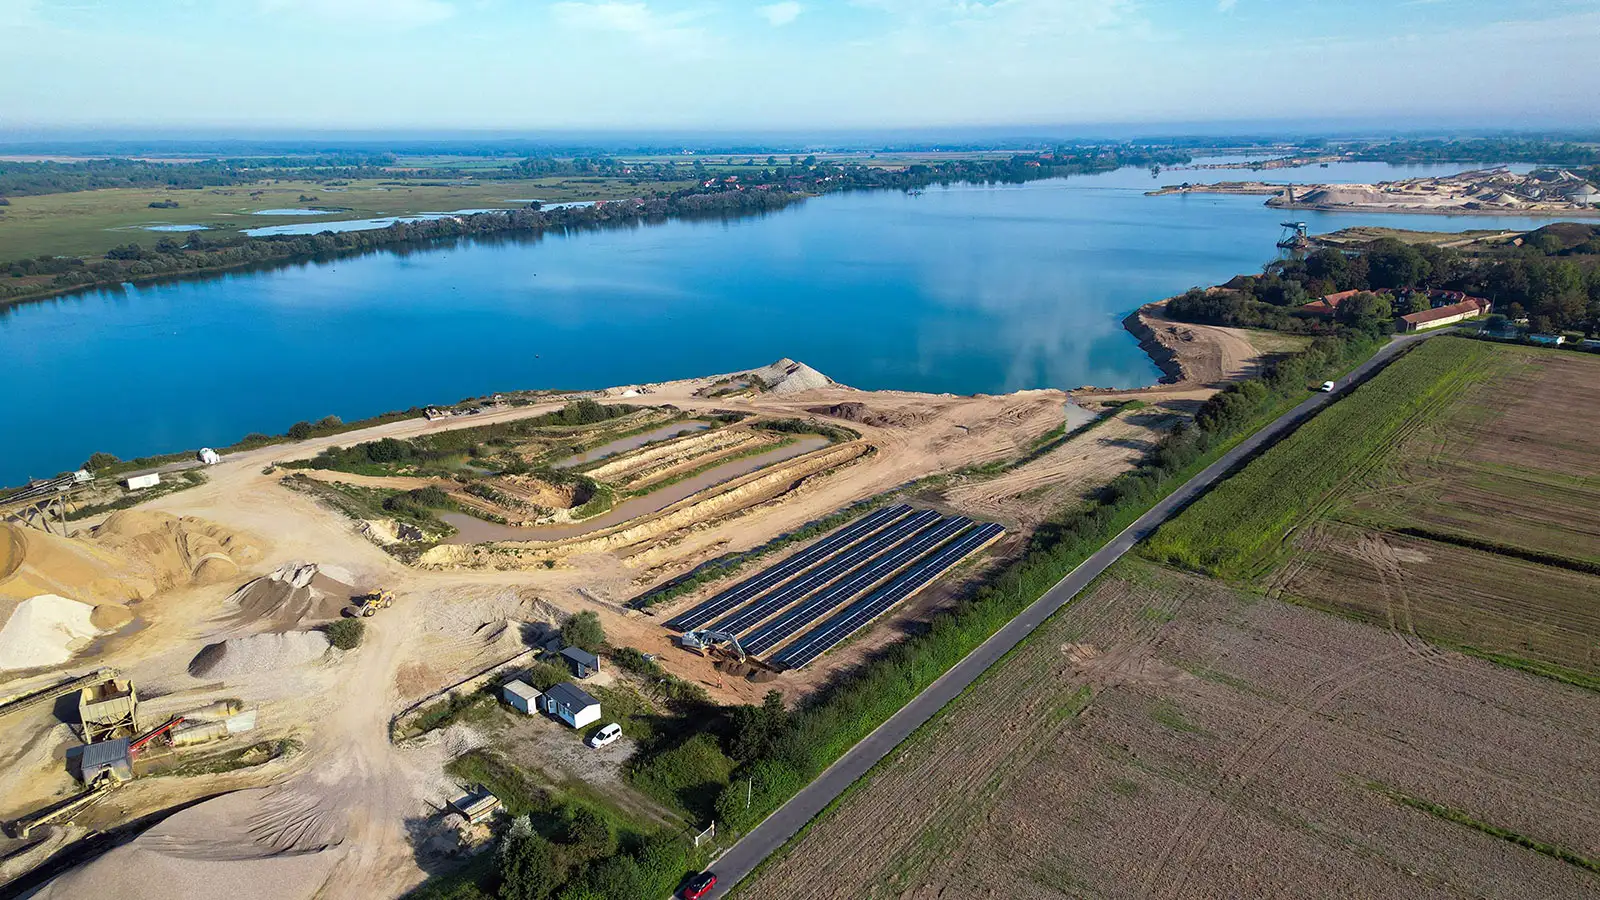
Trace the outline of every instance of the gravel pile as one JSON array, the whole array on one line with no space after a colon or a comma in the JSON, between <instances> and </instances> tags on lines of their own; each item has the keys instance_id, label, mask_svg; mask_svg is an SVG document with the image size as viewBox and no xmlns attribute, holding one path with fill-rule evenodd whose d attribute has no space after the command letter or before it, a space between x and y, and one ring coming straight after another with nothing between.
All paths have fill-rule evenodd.
<instances>
[{"instance_id":1,"label":"gravel pile","mask_svg":"<svg viewBox=\"0 0 1600 900\"><path fill-rule=\"evenodd\" d=\"M231 639L205 646L189 665L189 674L199 678L226 678L277 671L315 661L326 655L330 645L327 636L319 631L293 632L263 634Z\"/></svg>"},{"instance_id":2,"label":"gravel pile","mask_svg":"<svg viewBox=\"0 0 1600 900\"><path fill-rule=\"evenodd\" d=\"M781 395L830 386L834 384L833 380L808 365L784 358L768 366L752 371L751 375L758 377L767 385L769 393Z\"/></svg>"}]
</instances>

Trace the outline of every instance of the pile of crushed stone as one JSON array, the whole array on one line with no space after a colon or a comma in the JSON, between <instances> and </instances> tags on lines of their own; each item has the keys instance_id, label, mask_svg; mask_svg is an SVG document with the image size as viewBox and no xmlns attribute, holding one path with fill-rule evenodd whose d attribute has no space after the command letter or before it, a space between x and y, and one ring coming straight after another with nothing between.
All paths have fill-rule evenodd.
<instances>
[{"instance_id":1,"label":"pile of crushed stone","mask_svg":"<svg viewBox=\"0 0 1600 900\"><path fill-rule=\"evenodd\" d=\"M269 574L253 580L235 591L224 603L236 609L241 618L253 621L265 620L284 627L295 627L304 622L317 622L337 618L355 591L350 585L332 576L337 575L349 576L342 572L326 573L316 564L290 563Z\"/></svg>"},{"instance_id":2,"label":"pile of crushed stone","mask_svg":"<svg viewBox=\"0 0 1600 900\"><path fill-rule=\"evenodd\" d=\"M121 900L168 900L175 897L225 897L234 900L306 900L323 895L330 875L345 853L341 848L348 825L345 813L335 807L335 797L321 801L274 787L231 792L178 812L131 841L55 878L36 896L42 900L113 896Z\"/></svg>"},{"instance_id":3,"label":"pile of crushed stone","mask_svg":"<svg viewBox=\"0 0 1600 900\"><path fill-rule=\"evenodd\" d=\"M93 621L95 607L53 594L43 594L18 603L0 630L0 670L18 670L55 665L67 662L75 652L87 644L102 631Z\"/></svg>"},{"instance_id":4,"label":"pile of crushed stone","mask_svg":"<svg viewBox=\"0 0 1600 900\"><path fill-rule=\"evenodd\" d=\"M189 665L189 673L196 678L229 678L278 671L318 660L328 652L330 644L326 635L318 630L280 633L269 633L231 639L208 645L199 652Z\"/></svg>"},{"instance_id":5,"label":"pile of crushed stone","mask_svg":"<svg viewBox=\"0 0 1600 900\"><path fill-rule=\"evenodd\" d=\"M770 365L751 371L749 375L760 379L767 387L767 393L782 395L835 385L834 381L808 365L784 358Z\"/></svg>"}]
</instances>

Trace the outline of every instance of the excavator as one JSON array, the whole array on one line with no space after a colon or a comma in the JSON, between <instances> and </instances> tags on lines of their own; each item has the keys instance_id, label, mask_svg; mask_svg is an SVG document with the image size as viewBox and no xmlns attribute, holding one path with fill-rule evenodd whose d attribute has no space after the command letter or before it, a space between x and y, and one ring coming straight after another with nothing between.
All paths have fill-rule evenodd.
<instances>
[{"instance_id":1,"label":"excavator","mask_svg":"<svg viewBox=\"0 0 1600 900\"><path fill-rule=\"evenodd\" d=\"M385 609L391 607L395 599L392 591L382 589L352 597L349 609L352 616L363 617L371 617L380 609Z\"/></svg>"},{"instance_id":2,"label":"excavator","mask_svg":"<svg viewBox=\"0 0 1600 900\"><path fill-rule=\"evenodd\" d=\"M746 662L747 655L733 633L709 629L686 631L680 635L679 642L684 648L700 652L704 652L715 646L725 646L732 650L740 662Z\"/></svg>"}]
</instances>

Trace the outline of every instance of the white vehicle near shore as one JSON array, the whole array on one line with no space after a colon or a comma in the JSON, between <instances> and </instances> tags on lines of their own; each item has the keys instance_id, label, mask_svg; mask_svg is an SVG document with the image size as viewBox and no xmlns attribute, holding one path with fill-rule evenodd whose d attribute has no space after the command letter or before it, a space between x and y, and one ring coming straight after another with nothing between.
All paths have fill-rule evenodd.
<instances>
[{"instance_id":1,"label":"white vehicle near shore","mask_svg":"<svg viewBox=\"0 0 1600 900\"><path fill-rule=\"evenodd\" d=\"M587 744L596 749L610 745L621 737L622 731L619 724L613 722L602 727L588 738Z\"/></svg>"}]
</instances>

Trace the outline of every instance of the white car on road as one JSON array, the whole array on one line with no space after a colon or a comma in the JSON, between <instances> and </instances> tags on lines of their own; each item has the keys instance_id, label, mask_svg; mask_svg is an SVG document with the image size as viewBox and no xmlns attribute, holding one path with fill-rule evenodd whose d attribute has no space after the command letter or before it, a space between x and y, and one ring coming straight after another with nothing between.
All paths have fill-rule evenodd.
<instances>
[{"instance_id":1,"label":"white car on road","mask_svg":"<svg viewBox=\"0 0 1600 900\"><path fill-rule=\"evenodd\" d=\"M1335 389L1337 384L1333 381L1325 381L1320 388L1321 392L1332 393Z\"/></svg>"},{"instance_id":2,"label":"white car on road","mask_svg":"<svg viewBox=\"0 0 1600 900\"><path fill-rule=\"evenodd\" d=\"M620 725L613 722L602 727L589 737L588 744L593 748L600 748L613 743L621 737L622 733Z\"/></svg>"}]
</instances>

